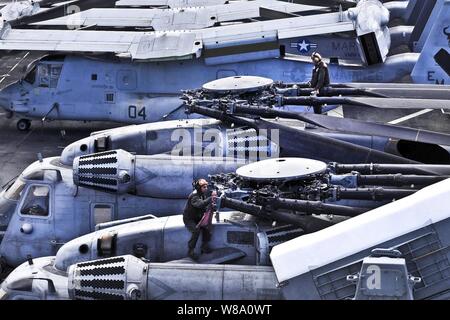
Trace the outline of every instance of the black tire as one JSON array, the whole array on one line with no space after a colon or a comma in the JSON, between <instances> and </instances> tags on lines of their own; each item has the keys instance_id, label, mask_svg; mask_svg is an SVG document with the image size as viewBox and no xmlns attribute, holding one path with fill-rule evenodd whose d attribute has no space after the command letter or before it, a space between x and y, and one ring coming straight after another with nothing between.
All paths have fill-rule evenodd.
<instances>
[{"instance_id":1,"label":"black tire","mask_svg":"<svg viewBox=\"0 0 450 320\"><path fill-rule=\"evenodd\" d=\"M31 125L31 121L27 119L20 119L17 123L17 125L16 126L19 131L28 131L30 129Z\"/></svg>"}]
</instances>

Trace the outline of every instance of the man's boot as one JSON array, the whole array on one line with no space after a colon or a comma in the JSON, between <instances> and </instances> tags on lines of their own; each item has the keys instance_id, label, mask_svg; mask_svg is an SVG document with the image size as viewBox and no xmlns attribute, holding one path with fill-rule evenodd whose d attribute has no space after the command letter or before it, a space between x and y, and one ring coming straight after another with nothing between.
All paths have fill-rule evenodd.
<instances>
[{"instance_id":1,"label":"man's boot","mask_svg":"<svg viewBox=\"0 0 450 320\"><path fill-rule=\"evenodd\" d=\"M194 251L194 248L189 248L188 253L188 257L189 257L194 260L198 260L196 259L198 258Z\"/></svg>"},{"instance_id":2,"label":"man's boot","mask_svg":"<svg viewBox=\"0 0 450 320\"><path fill-rule=\"evenodd\" d=\"M201 252L201 253L205 253L208 254L212 252L213 250L209 247L208 243L204 243L203 245L202 243Z\"/></svg>"}]
</instances>

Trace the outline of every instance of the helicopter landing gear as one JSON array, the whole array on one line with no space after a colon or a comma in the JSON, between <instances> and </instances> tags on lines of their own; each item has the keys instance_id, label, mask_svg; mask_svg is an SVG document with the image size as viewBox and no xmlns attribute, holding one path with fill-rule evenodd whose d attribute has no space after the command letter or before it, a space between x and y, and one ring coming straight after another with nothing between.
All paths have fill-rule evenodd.
<instances>
[{"instance_id":1,"label":"helicopter landing gear","mask_svg":"<svg viewBox=\"0 0 450 320\"><path fill-rule=\"evenodd\" d=\"M28 131L30 129L31 125L31 121L27 119L20 119L17 123L17 129L20 131Z\"/></svg>"}]
</instances>

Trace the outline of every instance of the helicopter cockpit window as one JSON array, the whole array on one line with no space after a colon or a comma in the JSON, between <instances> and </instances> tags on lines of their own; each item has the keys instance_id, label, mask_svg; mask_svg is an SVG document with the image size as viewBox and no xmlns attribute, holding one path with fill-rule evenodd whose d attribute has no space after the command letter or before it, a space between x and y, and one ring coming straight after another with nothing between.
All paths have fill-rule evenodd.
<instances>
[{"instance_id":1,"label":"helicopter cockpit window","mask_svg":"<svg viewBox=\"0 0 450 320\"><path fill-rule=\"evenodd\" d=\"M49 87L50 80L49 77L49 69L50 65L44 64L43 65L39 65L39 86L42 87Z\"/></svg>"},{"instance_id":2,"label":"helicopter cockpit window","mask_svg":"<svg viewBox=\"0 0 450 320\"><path fill-rule=\"evenodd\" d=\"M61 179L61 175L60 171L54 170L44 170L44 180L49 181L55 182L60 180Z\"/></svg>"},{"instance_id":3,"label":"helicopter cockpit window","mask_svg":"<svg viewBox=\"0 0 450 320\"><path fill-rule=\"evenodd\" d=\"M44 170L39 169L39 170L34 171L24 176L24 179L29 180L39 180L39 181L44 179Z\"/></svg>"},{"instance_id":4,"label":"helicopter cockpit window","mask_svg":"<svg viewBox=\"0 0 450 320\"><path fill-rule=\"evenodd\" d=\"M39 82L39 86L42 87L56 88L62 68L61 64L42 64L38 66Z\"/></svg>"},{"instance_id":5,"label":"helicopter cockpit window","mask_svg":"<svg viewBox=\"0 0 450 320\"><path fill-rule=\"evenodd\" d=\"M26 278L24 279L20 279L11 283L7 286L9 290L23 291L27 291L28 292L32 291L33 279L31 278Z\"/></svg>"},{"instance_id":6,"label":"helicopter cockpit window","mask_svg":"<svg viewBox=\"0 0 450 320\"><path fill-rule=\"evenodd\" d=\"M26 180L34 180L43 181L41 180L51 181L56 182L54 181L59 181L62 179L61 174L59 170L49 169L37 169L37 170L27 174L22 177Z\"/></svg>"},{"instance_id":7,"label":"helicopter cockpit window","mask_svg":"<svg viewBox=\"0 0 450 320\"><path fill-rule=\"evenodd\" d=\"M5 192L5 197L6 199L15 201L19 200L22 192L26 184L22 179L19 178L15 180L15 181Z\"/></svg>"},{"instance_id":8,"label":"helicopter cockpit window","mask_svg":"<svg viewBox=\"0 0 450 320\"><path fill-rule=\"evenodd\" d=\"M30 187L27 194L23 204L20 212L25 215L44 216L48 216L49 210L49 202L50 188L47 186L35 185Z\"/></svg>"},{"instance_id":9,"label":"helicopter cockpit window","mask_svg":"<svg viewBox=\"0 0 450 320\"><path fill-rule=\"evenodd\" d=\"M25 76L24 81L25 81L31 84L35 84L34 83L36 79L36 75L37 69L35 65L28 74Z\"/></svg>"}]
</instances>

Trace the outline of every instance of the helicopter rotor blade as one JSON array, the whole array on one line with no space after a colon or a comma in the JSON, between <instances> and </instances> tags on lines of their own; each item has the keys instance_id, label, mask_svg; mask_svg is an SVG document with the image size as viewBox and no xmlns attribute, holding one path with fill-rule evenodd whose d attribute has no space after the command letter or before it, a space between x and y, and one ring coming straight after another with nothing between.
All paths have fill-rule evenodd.
<instances>
[{"instance_id":1,"label":"helicopter rotor blade","mask_svg":"<svg viewBox=\"0 0 450 320\"><path fill-rule=\"evenodd\" d=\"M366 135L373 135L413 141L441 145L450 145L450 134L441 133L425 130L373 122L367 122L353 119L332 117L323 115L308 113L299 113L267 108L246 107L237 106L236 109L237 112L263 116L270 117L279 117L295 119L330 130L348 133L352 133Z\"/></svg>"},{"instance_id":2,"label":"helicopter rotor blade","mask_svg":"<svg viewBox=\"0 0 450 320\"><path fill-rule=\"evenodd\" d=\"M281 100L282 105L323 105L345 105L364 106L377 108L396 109L450 109L450 99L421 99L399 98L364 97L321 97L312 96L308 97L298 96L296 97L283 97Z\"/></svg>"},{"instance_id":3,"label":"helicopter rotor blade","mask_svg":"<svg viewBox=\"0 0 450 320\"><path fill-rule=\"evenodd\" d=\"M335 131L351 133L381 136L413 141L441 145L450 145L450 134L436 132L394 125L372 122L367 122L359 120L344 118L330 117L325 115L313 114L303 114L302 116L306 119L311 120L311 123L317 123L324 128Z\"/></svg>"},{"instance_id":4,"label":"helicopter rotor blade","mask_svg":"<svg viewBox=\"0 0 450 320\"><path fill-rule=\"evenodd\" d=\"M203 106L193 105L188 105L188 112L197 113L237 125L250 127L256 130L278 130L279 138L278 144L284 156L305 157L321 160L327 162L331 161L361 163L371 162L388 163L418 163L418 162L402 157L336 139L294 128L274 121L268 121L261 119L252 119L244 117L232 116L222 111Z\"/></svg>"},{"instance_id":5,"label":"helicopter rotor blade","mask_svg":"<svg viewBox=\"0 0 450 320\"><path fill-rule=\"evenodd\" d=\"M378 108L387 109L393 108L396 109L400 108L403 109L450 109L450 100L438 99L416 99L394 98L383 98L361 97L346 98L351 102L348 104L367 106Z\"/></svg>"}]
</instances>

